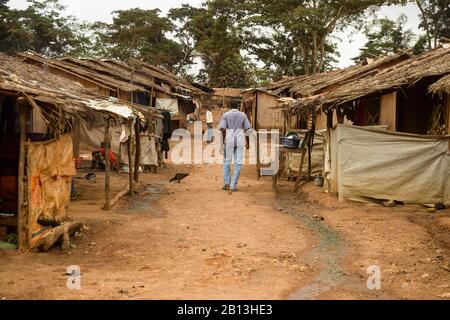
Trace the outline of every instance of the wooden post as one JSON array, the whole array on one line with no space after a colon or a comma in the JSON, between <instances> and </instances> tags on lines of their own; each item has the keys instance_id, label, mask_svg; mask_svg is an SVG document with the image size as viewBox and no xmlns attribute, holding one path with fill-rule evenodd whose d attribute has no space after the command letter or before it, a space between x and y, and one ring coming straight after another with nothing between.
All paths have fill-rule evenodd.
<instances>
[{"instance_id":1,"label":"wooden post","mask_svg":"<svg viewBox=\"0 0 450 320\"><path fill-rule=\"evenodd\" d=\"M325 113L327 117L327 129L331 129L333 126L333 109L328 109Z\"/></svg>"},{"instance_id":2,"label":"wooden post","mask_svg":"<svg viewBox=\"0 0 450 320\"><path fill-rule=\"evenodd\" d=\"M135 129L136 140L135 159L134 179L137 184L139 181L139 172L140 164L141 148L140 129L140 127L139 118L136 118Z\"/></svg>"},{"instance_id":3,"label":"wooden post","mask_svg":"<svg viewBox=\"0 0 450 320\"><path fill-rule=\"evenodd\" d=\"M131 67L130 83L133 84L134 72L134 66ZM131 88L131 103L134 103L134 92Z\"/></svg>"},{"instance_id":4,"label":"wooden post","mask_svg":"<svg viewBox=\"0 0 450 320\"><path fill-rule=\"evenodd\" d=\"M252 125L256 133L256 157L257 165L256 163L257 176L257 180L260 180L261 176L260 165L260 148L259 144L260 144L258 129L257 114L258 104L258 100L257 93L253 95L252 115Z\"/></svg>"},{"instance_id":5,"label":"wooden post","mask_svg":"<svg viewBox=\"0 0 450 320\"><path fill-rule=\"evenodd\" d=\"M311 135L308 147L308 180L311 180L312 166L312 158L311 160L313 146L314 142L315 133L316 125L316 110L313 110L311 115L312 119L311 126Z\"/></svg>"},{"instance_id":6,"label":"wooden post","mask_svg":"<svg viewBox=\"0 0 450 320\"><path fill-rule=\"evenodd\" d=\"M105 160L105 204L104 209L109 211L111 207L110 202L111 204L111 198L110 177L110 120L109 117L106 121L105 133L104 138Z\"/></svg>"},{"instance_id":7,"label":"wooden post","mask_svg":"<svg viewBox=\"0 0 450 320\"><path fill-rule=\"evenodd\" d=\"M152 85L151 89L150 98L150 107L153 107L153 98L154 92L154 88Z\"/></svg>"},{"instance_id":8,"label":"wooden post","mask_svg":"<svg viewBox=\"0 0 450 320\"><path fill-rule=\"evenodd\" d=\"M18 216L18 249L23 250L27 248L26 223L27 219L25 207L25 200L29 201L32 199L26 199L25 194L25 187L24 183L25 177L25 156L26 148L25 150L26 140L26 107L27 103L25 98L21 97L17 99L18 103L19 120L20 140L19 154L18 173ZM28 188L30 188L30 182L28 182Z\"/></svg>"},{"instance_id":9,"label":"wooden post","mask_svg":"<svg viewBox=\"0 0 450 320\"><path fill-rule=\"evenodd\" d=\"M128 140L128 156L129 176L130 197L133 197L134 193L134 189L133 172L132 149L131 151L132 145L132 133L133 129L131 124L130 127L130 134Z\"/></svg>"},{"instance_id":10,"label":"wooden post","mask_svg":"<svg viewBox=\"0 0 450 320\"><path fill-rule=\"evenodd\" d=\"M79 158L80 140L80 123L81 121L79 117L78 116L75 120L74 126L73 139L73 150L74 158Z\"/></svg>"}]
</instances>

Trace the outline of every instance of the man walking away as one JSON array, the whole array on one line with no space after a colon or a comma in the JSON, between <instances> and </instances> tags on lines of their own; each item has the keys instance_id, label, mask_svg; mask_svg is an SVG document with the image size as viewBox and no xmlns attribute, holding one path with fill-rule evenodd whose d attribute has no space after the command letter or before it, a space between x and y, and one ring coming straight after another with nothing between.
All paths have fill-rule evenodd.
<instances>
[{"instance_id":1,"label":"man walking away","mask_svg":"<svg viewBox=\"0 0 450 320\"><path fill-rule=\"evenodd\" d=\"M211 143L212 142L214 137L213 128L213 114L211 110L211 107L208 107L208 109L206 113L207 132L207 143Z\"/></svg>"},{"instance_id":2,"label":"man walking away","mask_svg":"<svg viewBox=\"0 0 450 320\"><path fill-rule=\"evenodd\" d=\"M241 168L244 160L245 136L245 132L251 128L251 125L246 115L238 110L240 103L237 101L233 101L231 105L231 110L224 114L219 124L219 128L222 133L224 145L224 190L237 191L237 185L239 180ZM233 158L234 164L234 173L231 181L231 163Z\"/></svg>"}]
</instances>

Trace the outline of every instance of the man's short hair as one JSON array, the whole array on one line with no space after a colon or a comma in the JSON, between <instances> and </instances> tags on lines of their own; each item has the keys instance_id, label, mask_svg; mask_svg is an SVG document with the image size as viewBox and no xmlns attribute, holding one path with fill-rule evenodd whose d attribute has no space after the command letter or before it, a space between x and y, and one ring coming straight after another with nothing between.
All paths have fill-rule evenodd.
<instances>
[{"instance_id":1,"label":"man's short hair","mask_svg":"<svg viewBox=\"0 0 450 320\"><path fill-rule=\"evenodd\" d=\"M238 100L232 100L230 104L230 108L233 109L239 109L240 107L240 101Z\"/></svg>"}]
</instances>

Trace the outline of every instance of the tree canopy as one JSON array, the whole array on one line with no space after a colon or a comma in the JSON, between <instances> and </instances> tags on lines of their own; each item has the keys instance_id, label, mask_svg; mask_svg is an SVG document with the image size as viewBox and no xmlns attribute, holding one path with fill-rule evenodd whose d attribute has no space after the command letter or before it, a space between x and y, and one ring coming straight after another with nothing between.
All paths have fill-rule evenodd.
<instances>
[{"instance_id":1,"label":"tree canopy","mask_svg":"<svg viewBox=\"0 0 450 320\"><path fill-rule=\"evenodd\" d=\"M400 49L413 49L416 53L436 46L442 37L450 38L450 0L410 0L420 9L420 27L423 33L415 36L410 30L405 30L405 18L401 17L395 21L385 18L373 20L368 18L368 8L385 5L404 4L406 0L206 0L200 8L186 4L171 9L166 16L157 9L149 10L135 8L111 12L112 22L85 23L65 14L65 7L56 0L28 0L28 6L25 10L9 9L7 0L0 0L0 51L7 52L31 50L47 56L70 55L80 57L108 57L126 60L132 57L167 68L183 76L214 87L243 87L256 86L282 77L321 72L332 69L339 58L337 32L352 29L364 33L368 40L356 60L373 57Z\"/></svg>"}]
</instances>

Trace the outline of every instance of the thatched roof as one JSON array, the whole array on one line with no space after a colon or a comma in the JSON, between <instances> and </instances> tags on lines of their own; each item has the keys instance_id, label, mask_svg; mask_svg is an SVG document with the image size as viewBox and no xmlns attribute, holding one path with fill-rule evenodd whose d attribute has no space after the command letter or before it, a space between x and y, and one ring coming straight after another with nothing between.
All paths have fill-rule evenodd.
<instances>
[{"instance_id":1,"label":"thatched roof","mask_svg":"<svg viewBox=\"0 0 450 320\"><path fill-rule=\"evenodd\" d=\"M445 45L417 56L383 69L372 75L369 75L346 83L333 90L328 91L324 93L297 100L293 107L299 111L305 108L309 109L313 107L327 109L366 97L383 95L397 90L405 86L409 86L424 78L434 76L445 76L450 73L450 45ZM325 73L323 77L329 77Z\"/></svg>"},{"instance_id":2,"label":"thatched roof","mask_svg":"<svg viewBox=\"0 0 450 320\"><path fill-rule=\"evenodd\" d=\"M48 59L33 53L21 54L25 62L37 62L43 65L48 65L74 75L88 80L114 91L118 88L124 91L131 92L148 92L152 89L170 94L172 91L192 94L205 94L202 90L193 86L186 80L166 70L144 63L140 63L142 68L135 68L133 75L133 83L131 83L131 77L132 67L125 63L117 60L109 59L78 59L70 57L66 57L55 59ZM163 83L174 90L159 85Z\"/></svg>"},{"instance_id":3,"label":"thatched roof","mask_svg":"<svg viewBox=\"0 0 450 320\"><path fill-rule=\"evenodd\" d=\"M450 75L449 75L442 78L438 81L429 87L430 91L431 92L435 94L437 93L439 94L446 93L450 95Z\"/></svg>"},{"instance_id":4,"label":"thatched roof","mask_svg":"<svg viewBox=\"0 0 450 320\"><path fill-rule=\"evenodd\" d=\"M334 89L338 86L360 79L377 74L383 70L412 57L408 52L400 52L402 53L393 54L386 56L366 64L360 64L337 70L325 73L321 73L313 75L305 75L291 78L287 78L269 85L268 89L276 94L285 94L298 98L302 98L315 95Z\"/></svg>"},{"instance_id":5,"label":"thatched roof","mask_svg":"<svg viewBox=\"0 0 450 320\"><path fill-rule=\"evenodd\" d=\"M57 127L61 113L65 121L80 116L86 119L101 117L110 117L116 119L121 119L133 114L157 115L158 111L121 101L114 103L105 97L97 95L86 89L75 81L71 81L49 73L38 67L23 62L19 59L2 53L0 53L0 58L2 62L0 66L0 93L13 96L24 96L33 107L37 107L41 109L44 118L49 125ZM102 109L97 106L104 106Z\"/></svg>"},{"instance_id":6,"label":"thatched roof","mask_svg":"<svg viewBox=\"0 0 450 320\"><path fill-rule=\"evenodd\" d=\"M204 94L201 90L193 86L186 80L158 67L147 64L142 62L140 69L135 68L133 75L133 83L139 84L145 87L169 93L172 92L157 84L156 82L163 83L174 89L172 91L196 94ZM118 60L110 59L76 59L67 57L59 60L69 63L73 65L109 75L121 80L130 82L132 67L126 63Z\"/></svg>"},{"instance_id":7,"label":"thatched roof","mask_svg":"<svg viewBox=\"0 0 450 320\"><path fill-rule=\"evenodd\" d=\"M132 84L128 81L124 81L120 79L115 78L112 76L102 74L95 71L78 67L58 60L52 59L48 59L38 55L34 54L23 54L23 53L18 55L21 57L24 62L41 65L47 65L67 73L75 76L95 83L101 87L103 87L113 91L117 90L119 88L124 91L130 92L133 91L143 92L148 91L142 86Z\"/></svg>"}]
</instances>

